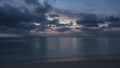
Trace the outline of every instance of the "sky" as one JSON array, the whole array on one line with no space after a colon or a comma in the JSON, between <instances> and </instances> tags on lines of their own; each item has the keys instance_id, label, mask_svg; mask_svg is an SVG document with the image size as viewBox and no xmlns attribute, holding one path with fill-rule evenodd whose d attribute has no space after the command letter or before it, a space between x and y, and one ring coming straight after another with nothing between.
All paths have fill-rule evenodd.
<instances>
[{"instance_id":1,"label":"sky","mask_svg":"<svg viewBox=\"0 0 120 68\"><path fill-rule=\"evenodd\" d=\"M0 0L0 32L5 32L5 31L9 33L10 32L14 32L18 31L18 32L26 30L31 30L36 28L37 26L34 25L34 23L40 23L42 26L39 27L42 29L46 28L43 25L47 24L53 22L51 23L56 23L56 21L52 21L48 20L46 14L48 14L48 16L51 12L55 12L58 15L62 14L62 17L64 20L68 20L68 19L65 19L64 19L66 14L67 17L65 18L68 18L69 16L69 20L72 19L70 20L75 21L77 20L72 18L77 18L78 20L80 16L83 16L78 14L83 14L84 17L85 15L87 19L83 19L85 20L87 20L83 22L88 25L91 24L95 25L99 23L95 20L97 19L96 14L100 14L112 16L119 16L120 18L120 10L119 8L120 4L120 0ZM109 21L116 21L118 22L118 18L111 17L111 20ZM120 25L120 23L113 23L111 24L115 24ZM91 18L93 17L94 19Z\"/></svg>"},{"instance_id":2,"label":"sky","mask_svg":"<svg viewBox=\"0 0 120 68\"><path fill-rule=\"evenodd\" d=\"M119 14L120 10L119 8L120 4L120 0L53 0L55 1L51 1L51 4L55 7L60 9L64 9L69 10L75 12L79 12L77 13L81 12L84 13L82 12L90 13L88 12L92 13L96 13L111 14Z\"/></svg>"}]
</instances>

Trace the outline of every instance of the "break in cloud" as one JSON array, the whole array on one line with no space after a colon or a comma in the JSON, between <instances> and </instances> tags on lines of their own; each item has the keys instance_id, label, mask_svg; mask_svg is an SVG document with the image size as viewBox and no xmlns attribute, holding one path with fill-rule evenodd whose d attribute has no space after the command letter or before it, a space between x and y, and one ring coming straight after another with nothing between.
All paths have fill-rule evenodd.
<instances>
[{"instance_id":1,"label":"break in cloud","mask_svg":"<svg viewBox=\"0 0 120 68\"><path fill-rule=\"evenodd\" d=\"M93 13L100 14L111 15L109 14L114 15L120 15L120 8L119 10L120 3L119 5L120 1L120 0L56 0L55 3L56 1L55 8L65 9L69 10L73 12L80 13Z\"/></svg>"}]
</instances>

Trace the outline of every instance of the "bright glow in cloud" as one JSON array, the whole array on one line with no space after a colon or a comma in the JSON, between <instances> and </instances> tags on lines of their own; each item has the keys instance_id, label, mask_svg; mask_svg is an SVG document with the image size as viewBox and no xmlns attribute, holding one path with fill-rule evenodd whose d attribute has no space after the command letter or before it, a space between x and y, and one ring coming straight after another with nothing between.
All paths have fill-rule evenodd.
<instances>
[{"instance_id":1,"label":"bright glow in cloud","mask_svg":"<svg viewBox=\"0 0 120 68\"><path fill-rule=\"evenodd\" d=\"M41 24L39 23L34 23L34 25L39 26Z\"/></svg>"},{"instance_id":2,"label":"bright glow in cloud","mask_svg":"<svg viewBox=\"0 0 120 68\"><path fill-rule=\"evenodd\" d=\"M59 19L59 23L66 24L70 24L71 23L76 24L76 20L78 19L72 18L71 18L67 16L60 15Z\"/></svg>"}]
</instances>

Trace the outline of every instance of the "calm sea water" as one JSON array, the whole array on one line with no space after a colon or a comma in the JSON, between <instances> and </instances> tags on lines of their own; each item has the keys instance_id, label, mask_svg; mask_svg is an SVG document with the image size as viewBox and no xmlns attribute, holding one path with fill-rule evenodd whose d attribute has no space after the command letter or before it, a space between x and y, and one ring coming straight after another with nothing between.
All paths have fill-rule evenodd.
<instances>
[{"instance_id":1,"label":"calm sea water","mask_svg":"<svg viewBox=\"0 0 120 68\"><path fill-rule=\"evenodd\" d=\"M80 60L87 59L120 59L120 38L116 37L65 37L67 38L61 37L53 37L49 38L47 37L43 37L41 38L33 38L29 39L21 38L4 38L0 39L0 61L44 61L50 59L57 59L66 58L64 59L70 58L69 60L75 59L76 58Z\"/></svg>"}]
</instances>

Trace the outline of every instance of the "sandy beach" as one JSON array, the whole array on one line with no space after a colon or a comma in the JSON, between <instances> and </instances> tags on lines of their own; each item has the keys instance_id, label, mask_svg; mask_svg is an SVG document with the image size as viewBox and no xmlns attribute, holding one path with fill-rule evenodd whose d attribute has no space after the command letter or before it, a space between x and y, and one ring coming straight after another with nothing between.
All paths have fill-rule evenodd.
<instances>
[{"instance_id":1,"label":"sandy beach","mask_svg":"<svg viewBox=\"0 0 120 68\"><path fill-rule=\"evenodd\" d=\"M26 62L6 62L2 63L1 61L0 66L0 68L120 68L120 60L115 59L117 60L110 60L104 59L102 60L91 60L79 61L75 61L71 62L73 61L69 62L42 62L38 63Z\"/></svg>"}]
</instances>

